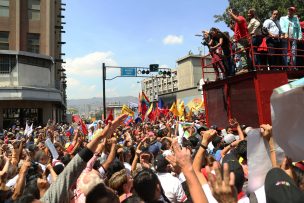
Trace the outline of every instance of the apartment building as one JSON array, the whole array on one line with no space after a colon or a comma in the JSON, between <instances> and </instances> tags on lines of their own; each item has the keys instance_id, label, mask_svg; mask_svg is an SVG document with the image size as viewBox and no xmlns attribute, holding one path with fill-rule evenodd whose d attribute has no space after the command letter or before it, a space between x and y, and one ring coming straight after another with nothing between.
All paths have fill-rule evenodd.
<instances>
[{"instance_id":1,"label":"apartment building","mask_svg":"<svg viewBox=\"0 0 304 203\"><path fill-rule=\"evenodd\" d=\"M171 72L171 76L165 75L158 75L152 76L143 80L142 79L141 86L142 84L142 89L152 103L152 101L157 101L158 99L158 95L168 93L173 92L178 90L177 71L175 70L174 70L172 71Z\"/></svg>"},{"instance_id":2,"label":"apartment building","mask_svg":"<svg viewBox=\"0 0 304 203\"><path fill-rule=\"evenodd\" d=\"M64 62L62 58L64 55L61 48L65 44L62 40L63 27L65 23L62 13L65 9L65 4L60 0L0 0L0 131L4 128L8 128L14 125L24 126L27 119L37 125L46 124L49 119L55 120L58 122L65 120L66 100L66 80L65 69L61 66Z\"/></svg>"}]
</instances>

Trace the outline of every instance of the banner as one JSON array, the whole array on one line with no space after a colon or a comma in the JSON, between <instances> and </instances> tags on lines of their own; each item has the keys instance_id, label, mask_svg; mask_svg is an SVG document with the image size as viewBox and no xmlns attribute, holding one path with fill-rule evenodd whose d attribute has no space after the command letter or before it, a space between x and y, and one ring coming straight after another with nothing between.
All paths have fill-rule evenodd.
<instances>
[{"instance_id":1,"label":"banner","mask_svg":"<svg viewBox=\"0 0 304 203\"><path fill-rule=\"evenodd\" d=\"M178 114L176 103L174 102L171 107L169 111L173 113L174 116L178 116L179 112Z\"/></svg>"},{"instance_id":2,"label":"banner","mask_svg":"<svg viewBox=\"0 0 304 203\"><path fill-rule=\"evenodd\" d=\"M134 117L134 113L128 106L124 105L122 107L121 114L127 114L129 116Z\"/></svg>"},{"instance_id":3,"label":"banner","mask_svg":"<svg viewBox=\"0 0 304 203\"><path fill-rule=\"evenodd\" d=\"M271 97L271 113L273 129L272 130L274 139L278 144L285 152L288 157L292 159L295 162L304 160L304 138L303 134L304 104L304 78L300 79L275 89Z\"/></svg>"},{"instance_id":4,"label":"banner","mask_svg":"<svg viewBox=\"0 0 304 203\"><path fill-rule=\"evenodd\" d=\"M151 104L145 115L145 118L147 118L152 111L153 109L153 103L151 103Z\"/></svg>"}]
</instances>

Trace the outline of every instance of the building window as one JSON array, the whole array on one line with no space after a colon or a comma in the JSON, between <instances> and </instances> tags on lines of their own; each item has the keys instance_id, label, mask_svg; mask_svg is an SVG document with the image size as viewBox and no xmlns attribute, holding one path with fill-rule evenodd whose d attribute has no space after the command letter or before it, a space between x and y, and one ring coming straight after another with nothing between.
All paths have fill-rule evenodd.
<instances>
[{"instance_id":1,"label":"building window","mask_svg":"<svg viewBox=\"0 0 304 203\"><path fill-rule=\"evenodd\" d=\"M0 74L10 74L11 70L16 66L16 59L15 55L0 55Z\"/></svg>"},{"instance_id":2,"label":"building window","mask_svg":"<svg viewBox=\"0 0 304 203\"><path fill-rule=\"evenodd\" d=\"M0 0L0 16L3 17L9 17L9 0Z\"/></svg>"},{"instance_id":3,"label":"building window","mask_svg":"<svg viewBox=\"0 0 304 203\"><path fill-rule=\"evenodd\" d=\"M32 108L34 109L26 108L4 108L3 111L3 128L10 128L14 125L26 126L26 121L29 121L35 125L35 126L43 124L42 123L42 109L38 109Z\"/></svg>"},{"instance_id":4,"label":"building window","mask_svg":"<svg viewBox=\"0 0 304 203\"><path fill-rule=\"evenodd\" d=\"M35 53L39 53L39 48L40 42L39 44L40 40L40 35L38 34L28 33L27 40L27 51Z\"/></svg>"},{"instance_id":5,"label":"building window","mask_svg":"<svg viewBox=\"0 0 304 203\"><path fill-rule=\"evenodd\" d=\"M29 20L40 20L40 0L28 0L28 16Z\"/></svg>"},{"instance_id":6,"label":"building window","mask_svg":"<svg viewBox=\"0 0 304 203\"><path fill-rule=\"evenodd\" d=\"M52 62L51 60L39 58L32 57L26 56L19 56L18 58L18 62L22 64L25 64L33 66L48 68L51 68Z\"/></svg>"},{"instance_id":7,"label":"building window","mask_svg":"<svg viewBox=\"0 0 304 203\"><path fill-rule=\"evenodd\" d=\"M9 48L9 32L0 32L0 50L8 50Z\"/></svg>"}]
</instances>

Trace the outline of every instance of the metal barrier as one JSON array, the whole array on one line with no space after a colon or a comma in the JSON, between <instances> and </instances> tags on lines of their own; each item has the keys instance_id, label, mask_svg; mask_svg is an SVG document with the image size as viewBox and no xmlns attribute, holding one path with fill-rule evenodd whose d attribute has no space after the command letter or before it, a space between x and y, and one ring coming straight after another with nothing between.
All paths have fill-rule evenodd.
<instances>
[{"instance_id":1,"label":"metal barrier","mask_svg":"<svg viewBox=\"0 0 304 203\"><path fill-rule=\"evenodd\" d=\"M297 71L304 70L304 39L300 40L289 38L273 38L260 36L252 37L247 36L237 41L233 40L230 44L230 55L226 56L223 54L219 54L222 52L221 48L208 54L202 58L202 62L203 78L206 82L210 82L210 75L217 80L226 78L226 72L233 69L237 72L244 68L241 63L246 62L246 69L249 71ZM259 45L254 45L252 40L258 40L260 41ZM206 63L207 58L211 59L211 63ZM231 61L227 64L228 59ZM224 66L225 70L221 71ZM208 73L209 77L206 77ZM244 57L246 61L242 57Z\"/></svg>"}]
</instances>

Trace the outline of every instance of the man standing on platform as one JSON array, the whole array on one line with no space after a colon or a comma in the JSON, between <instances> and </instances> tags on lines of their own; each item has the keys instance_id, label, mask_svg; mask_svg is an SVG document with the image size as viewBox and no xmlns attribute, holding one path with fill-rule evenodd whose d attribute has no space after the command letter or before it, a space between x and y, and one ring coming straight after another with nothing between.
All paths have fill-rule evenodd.
<instances>
[{"instance_id":1,"label":"man standing on platform","mask_svg":"<svg viewBox=\"0 0 304 203\"><path fill-rule=\"evenodd\" d=\"M241 55L240 58L242 64L242 68L237 74L248 72L248 70L250 65L249 58L249 42L248 40L249 34L247 26L246 19L242 16L239 13L236 9L230 9L229 8L228 13L231 17L234 22L235 20L234 31L234 38L237 43L237 47L236 51L238 52L237 54Z\"/></svg>"},{"instance_id":2,"label":"man standing on platform","mask_svg":"<svg viewBox=\"0 0 304 203\"><path fill-rule=\"evenodd\" d=\"M282 54L281 47L281 43L280 39L281 31L280 23L278 19L279 14L278 10L273 10L270 18L264 21L263 26L264 29L267 29L268 35L266 41L268 49L268 56L269 54L268 61L268 62L271 68L273 66L278 66L282 64L282 57L279 55L274 55L277 54Z\"/></svg>"},{"instance_id":3,"label":"man standing on platform","mask_svg":"<svg viewBox=\"0 0 304 203\"><path fill-rule=\"evenodd\" d=\"M282 46L284 55L283 58L283 65L286 66L291 65L295 65L296 63L296 56L295 58L297 47L297 41L295 40L299 40L302 39L302 34L300 25L298 17L295 15L296 11L296 7L289 7L288 10L288 15L280 18L280 23L283 34ZM288 55L289 49L291 52L291 57L289 61L288 59Z\"/></svg>"}]
</instances>

